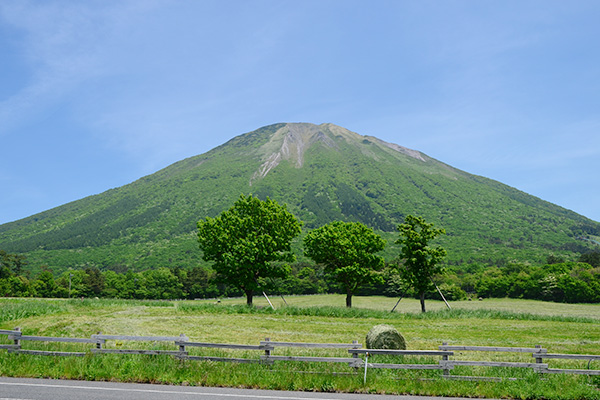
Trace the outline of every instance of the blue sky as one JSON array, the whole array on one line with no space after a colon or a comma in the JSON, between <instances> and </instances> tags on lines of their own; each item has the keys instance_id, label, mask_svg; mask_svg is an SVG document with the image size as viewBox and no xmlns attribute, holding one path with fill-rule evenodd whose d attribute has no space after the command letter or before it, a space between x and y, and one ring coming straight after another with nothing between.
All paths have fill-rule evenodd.
<instances>
[{"instance_id":1,"label":"blue sky","mask_svg":"<svg viewBox=\"0 0 600 400\"><path fill-rule=\"evenodd\" d=\"M233 137L276 122L330 122L360 133L412 148L465 171L492 178L600 222L600 23L600 1L489 1L485 0L421 1L284 0L202 1L121 0L55 1L2 0L0 8L0 224L38 213L56 206L132 182L184 158L203 153Z\"/></svg>"}]
</instances>

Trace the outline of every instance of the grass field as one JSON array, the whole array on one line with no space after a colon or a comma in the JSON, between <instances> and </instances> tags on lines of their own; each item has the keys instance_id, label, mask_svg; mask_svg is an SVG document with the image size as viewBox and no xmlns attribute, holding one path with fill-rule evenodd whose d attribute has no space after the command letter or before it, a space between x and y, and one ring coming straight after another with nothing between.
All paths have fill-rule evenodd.
<instances>
[{"instance_id":1,"label":"grass field","mask_svg":"<svg viewBox=\"0 0 600 400\"><path fill-rule=\"evenodd\" d=\"M481 301L457 301L449 303L452 309L471 310L490 310L550 316L570 316L600 319L600 304L579 304L553 303L531 300L506 299L485 299ZM334 306L344 307L345 303L345 295L329 294L327 295L285 296L285 300L289 306L305 307ZM367 309L385 311L391 311L398 299L380 296L353 296L353 307L361 309ZM399 313L420 313L420 304L417 299L405 298L400 301L395 311ZM426 300L427 311L447 310L447 307L443 301ZM275 308L282 308L285 304L282 297L270 295L269 299ZM221 304L245 304L245 298L220 299ZM269 307L267 300L261 296L256 296L253 303L260 307ZM215 303L215 300L203 300L199 302Z\"/></svg>"},{"instance_id":2,"label":"grass field","mask_svg":"<svg viewBox=\"0 0 600 400\"><path fill-rule=\"evenodd\" d=\"M421 314L418 300L403 299L394 313L389 313L397 300L383 297L354 297L354 309L345 309L343 295L286 296L287 307L280 298L271 298L276 310L271 310L264 298L255 298L256 308L244 307L244 299L230 299L174 302L152 302L113 300L38 300L34 299L0 300L0 329L10 329L18 326L28 335L87 337L100 331L106 334L175 336L184 333L193 341L225 343L256 344L267 337L276 341L351 343L352 339L363 343L368 329L380 323L392 325L402 333L410 349L436 349L443 342L466 345L532 347L538 344L554 353L600 354L600 305L574 305L503 299L451 303L452 310L447 310L443 302L427 301L429 313ZM440 380L438 371L417 372L372 371L365 386L360 375L348 367L321 364L316 366L277 364L276 371L266 366L207 362L183 362L164 356L91 356L78 359L8 354L0 350L0 374L7 376L45 376L57 378L115 380L180 384L241 386L280 389L426 394L453 396L480 397L576 399L583 398L600 399L599 378L580 376L548 376L543 380L531 371L517 371L520 382L460 382ZM479 373L501 376L509 372L498 369ZM308 369L316 374L298 373L298 368ZM569 367L584 368L583 364ZM348 374L339 376L332 372Z\"/></svg>"}]
</instances>

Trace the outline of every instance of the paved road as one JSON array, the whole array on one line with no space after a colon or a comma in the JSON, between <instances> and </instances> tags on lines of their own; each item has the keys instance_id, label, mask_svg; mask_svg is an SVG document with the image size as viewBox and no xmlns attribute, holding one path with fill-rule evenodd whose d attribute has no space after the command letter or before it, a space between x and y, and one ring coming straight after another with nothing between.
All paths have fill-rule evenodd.
<instances>
[{"instance_id":1,"label":"paved road","mask_svg":"<svg viewBox=\"0 0 600 400\"><path fill-rule=\"evenodd\" d=\"M191 400L236 400L240 399L261 400L402 400L431 400L436 399L431 397L367 395L348 394L274 391L220 388L172 386L141 384L130 384L107 382L72 381L37 379L6 378L0 377L0 400L113 400L117 399L130 400L170 400L174 399Z\"/></svg>"}]
</instances>

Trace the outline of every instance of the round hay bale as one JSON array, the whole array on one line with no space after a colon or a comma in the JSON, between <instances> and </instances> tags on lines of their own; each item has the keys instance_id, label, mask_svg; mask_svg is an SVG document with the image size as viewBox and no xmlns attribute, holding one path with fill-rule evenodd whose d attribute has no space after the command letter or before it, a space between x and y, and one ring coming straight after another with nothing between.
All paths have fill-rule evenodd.
<instances>
[{"instance_id":1,"label":"round hay bale","mask_svg":"<svg viewBox=\"0 0 600 400\"><path fill-rule=\"evenodd\" d=\"M383 324L374 326L368 333L366 337L366 349L381 349L406 350L406 343L404 338L393 326Z\"/></svg>"}]
</instances>

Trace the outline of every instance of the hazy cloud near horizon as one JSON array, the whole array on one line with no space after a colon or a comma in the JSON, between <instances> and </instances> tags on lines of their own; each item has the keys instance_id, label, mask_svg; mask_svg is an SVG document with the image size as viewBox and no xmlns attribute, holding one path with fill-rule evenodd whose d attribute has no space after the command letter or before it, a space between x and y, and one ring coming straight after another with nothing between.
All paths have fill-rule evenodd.
<instances>
[{"instance_id":1,"label":"hazy cloud near horizon","mask_svg":"<svg viewBox=\"0 0 600 400\"><path fill-rule=\"evenodd\" d=\"M86 2L6 0L0 4L0 134L3 151L0 160L0 223L12 221L134 180L184 158L205 152L237 135L277 122L329 122L422 152L465 171L494 179L600 221L598 173L600 165L600 80L600 51L596 43L600 28L596 18L600 9L598 2L522 1L492 2L452 1L327 1L281 2L273 0L252 1L90 1Z\"/></svg>"}]
</instances>

